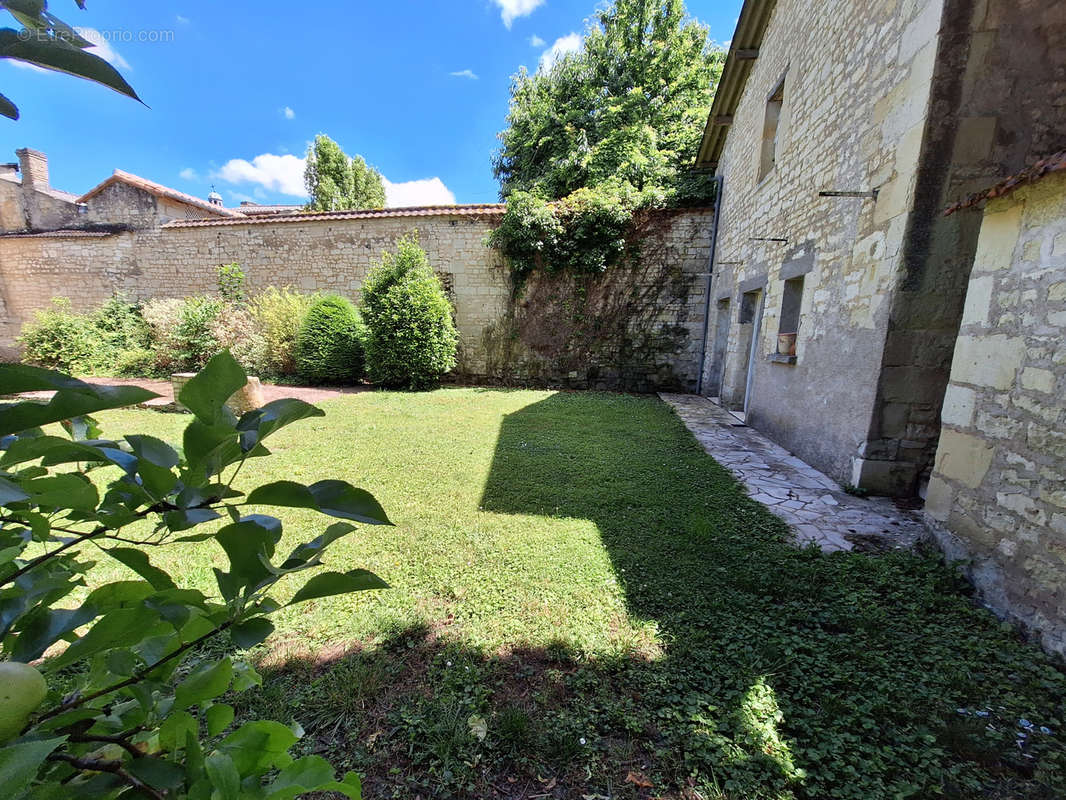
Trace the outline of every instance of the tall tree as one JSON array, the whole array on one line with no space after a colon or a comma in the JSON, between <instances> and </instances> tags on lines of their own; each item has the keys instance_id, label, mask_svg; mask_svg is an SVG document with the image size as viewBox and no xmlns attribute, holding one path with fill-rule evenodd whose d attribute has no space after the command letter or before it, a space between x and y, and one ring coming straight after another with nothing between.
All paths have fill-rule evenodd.
<instances>
[{"instance_id":1,"label":"tall tree","mask_svg":"<svg viewBox=\"0 0 1066 800\"><path fill-rule=\"evenodd\" d=\"M362 157L350 158L334 140L320 133L308 149L305 170L305 185L311 198L307 206L309 211L323 211L383 208L385 201L385 194L382 176L378 171L368 166Z\"/></svg>"},{"instance_id":2,"label":"tall tree","mask_svg":"<svg viewBox=\"0 0 1066 800\"><path fill-rule=\"evenodd\" d=\"M10 28L0 28L0 58L25 62L44 69L63 72L100 83L132 98L140 100L135 91L111 64L87 50L95 44L84 38L73 28L48 11L47 0L0 0L0 9L8 11L22 27L20 31ZM19 111L14 102L0 93L0 114L13 120L19 119ZM84 11L86 0L75 0L78 7Z\"/></svg>"},{"instance_id":3,"label":"tall tree","mask_svg":"<svg viewBox=\"0 0 1066 800\"><path fill-rule=\"evenodd\" d=\"M636 189L662 188L677 201L698 200L709 191L709 181L689 173L724 61L724 52L710 43L707 28L686 15L683 0L617 0L599 12L585 34L581 51L565 56L531 74L523 70L513 77L507 129L500 134L501 145L492 163L504 198L516 191L534 191L552 200L564 197L579 188L611 182L628 183Z\"/></svg>"}]
</instances>

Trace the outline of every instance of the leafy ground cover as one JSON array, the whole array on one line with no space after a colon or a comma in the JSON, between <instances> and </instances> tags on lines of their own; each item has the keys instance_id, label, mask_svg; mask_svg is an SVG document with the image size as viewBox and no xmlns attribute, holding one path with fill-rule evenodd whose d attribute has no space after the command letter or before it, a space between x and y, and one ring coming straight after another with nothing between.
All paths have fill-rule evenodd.
<instances>
[{"instance_id":1,"label":"leafy ground cover","mask_svg":"<svg viewBox=\"0 0 1066 800\"><path fill-rule=\"evenodd\" d=\"M929 555L829 555L788 546L784 527L706 456L670 410L652 397L449 388L426 394L365 393L322 403L327 414L273 440L282 457L247 466L248 481L344 479L373 490L398 528L364 530L336 545L329 566L362 565L391 582L390 591L311 602L274 618L279 630L256 654L266 678L262 689L236 699L242 712L298 722L309 732L302 745L366 776L366 797L591 798L1054 798L1066 796L1066 673L970 601L964 584ZM111 433L133 430L173 439L183 420L151 412L127 411L100 415ZM169 548L151 557L209 591L214 585L210 564ZM286 537L298 538L313 519L296 511L286 516Z\"/></svg>"}]
</instances>

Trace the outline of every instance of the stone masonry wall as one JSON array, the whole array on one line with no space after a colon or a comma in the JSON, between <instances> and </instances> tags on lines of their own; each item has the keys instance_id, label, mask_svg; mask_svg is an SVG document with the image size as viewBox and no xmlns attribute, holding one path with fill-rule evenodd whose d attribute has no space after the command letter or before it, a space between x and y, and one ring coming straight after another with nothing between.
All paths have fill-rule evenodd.
<instances>
[{"instance_id":1,"label":"stone masonry wall","mask_svg":"<svg viewBox=\"0 0 1066 800\"><path fill-rule=\"evenodd\" d=\"M380 260L382 250L393 249L398 238L415 231L453 301L461 342L459 375L484 378L487 370L486 333L507 315L512 292L509 271L499 254L483 243L498 217L442 213L432 216L254 222L232 224L180 223L114 234L74 233L0 236L0 345L12 356L20 327L55 296L68 296L76 309L89 310L119 291L135 300L216 292L217 265L236 262L243 266L251 292L272 285L339 292L357 301L367 271ZM681 270L694 275L706 275L711 214L702 212L676 216L671 222L669 236ZM671 364L673 373L685 376L686 386L694 388L699 349L688 345L678 351ZM691 327L694 342L702 329L702 291L697 291L677 314Z\"/></svg>"},{"instance_id":2,"label":"stone masonry wall","mask_svg":"<svg viewBox=\"0 0 1066 800\"><path fill-rule=\"evenodd\" d=\"M733 408L742 408L750 379L747 420L805 460L842 482L860 482L854 467L872 455L865 451L884 347L891 296L896 280L926 119L928 92L936 55L942 0L883 3L879 0L778 0L726 141L718 171L724 178L721 221L712 294L716 313L730 316L726 343L708 342L707 375L723 375L721 385L703 387ZM775 360L786 278L799 277L804 278L795 361ZM773 169L760 179L760 160L768 98L783 79L783 100ZM760 305L763 311L750 376L747 363ZM824 197L820 191L866 193L877 188L877 197Z\"/></svg>"},{"instance_id":3,"label":"stone masonry wall","mask_svg":"<svg viewBox=\"0 0 1066 800\"><path fill-rule=\"evenodd\" d=\"M1046 648L1066 654L1066 348L1066 177L1061 172L990 203L986 209L942 415L943 426L925 512L938 524L937 536L950 558L967 559L968 570L986 602L1000 613L1039 631Z\"/></svg>"}]
</instances>

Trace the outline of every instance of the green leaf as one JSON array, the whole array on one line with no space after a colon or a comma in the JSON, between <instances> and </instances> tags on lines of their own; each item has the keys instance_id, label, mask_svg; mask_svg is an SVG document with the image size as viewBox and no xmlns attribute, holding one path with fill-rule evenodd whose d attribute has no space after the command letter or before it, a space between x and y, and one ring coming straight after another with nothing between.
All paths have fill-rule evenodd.
<instances>
[{"instance_id":1,"label":"green leaf","mask_svg":"<svg viewBox=\"0 0 1066 800\"><path fill-rule=\"evenodd\" d=\"M320 536L309 542L301 545L294 549L288 558L282 565L282 569L291 569L308 563L320 557L330 544L356 530L355 526L348 523L339 522L332 525Z\"/></svg>"},{"instance_id":2,"label":"green leaf","mask_svg":"<svg viewBox=\"0 0 1066 800\"><path fill-rule=\"evenodd\" d=\"M152 565L147 555L143 551L132 548L107 548L106 553L131 569L151 584L153 588L160 591L177 587L167 572Z\"/></svg>"},{"instance_id":3,"label":"green leaf","mask_svg":"<svg viewBox=\"0 0 1066 800\"><path fill-rule=\"evenodd\" d=\"M23 38L13 29L0 29L0 58L10 58L33 64L37 66L69 74L99 83L136 100L141 100L135 91L115 68L105 60L85 50L58 40L47 41L36 37Z\"/></svg>"},{"instance_id":4,"label":"green leaf","mask_svg":"<svg viewBox=\"0 0 1066 800\"><path fill-rule=\"evenodd\" d=\"M57 475L39 478L26 482L22 487L30 493L32 503L41 507L75 509L85 511L94 511L99 503L99 496L95 485L85 476L79 473L65 473Z\"/></svg>"},{"instance_id":5,"label":"green leaf","mask_svg":"<svg viewBox=\"0 0 1066 800\"><path fill-rule=\"evenodd\" d=\"M169 469L178 465L180 459L178 453L167 443L155 437L144 435L130 435L125 437L133 452L140 460L149 462L159 467Z\"/></svg>"},{"instance_id":6,"label":"green leaf","mask_svg":"<svg viewBox=\"0 0 1066 800\"><path fill-rule=\"evenodd\" d=\"M245 621L234 626L230 629L231 636L234 642L239 648L247 650L265 641L275 629L273 624L267 619L263 617L257 617Z\"/></svg>"},{"instance_id":7,"label":"green leaf","mask_svg":"<svg viewBox=\"0 0 1066 800\"><path fill-rule=\"evenodd\" d=\"M224 425L232 428L236 422L234 415L225 406L226 401L246 384L247 376L244 370L228 351L224 351L214 356L201 371L184 386L178 397L179 402L207 426Z\"/></svg>"},{"instance_id":8,"label":"green leaf","mask_svg":"<svg viewBox=\"0 0 1066 800\"><path fill-rule=\"evenodd\" d=\"M217 796L218 800L240 800L241 792L241 775L231 757L224 753L215 752L205 759L205 767L215 793L211 796Z\"/></svg>"},{"instance_id":9,"label":"green leaf","mask_svg":"<svg viewBox=\"0 0 1066 800\"><path fill-rule=\"evenodd\" d=\"M233 666L228 657L214 663L204 663L197 667L187 678L178 685L175 694L175 707L183 709L197 705L207 700L211 700L223 694L228 689L233 676Z\"/></svg>"},{"instance_id":10,"label":"green leaf","mask_svg":"<svg viewBox=\"0 0 1066 800\"><path fill-rule=\"evenodd\" d=\"M294 596L287 605L294 605L307 600L337 595L363 591L389 588L388 584L369 571L361 569L357 569L344 573L333 572L320 574L311 578Z\"/></svg>"},{"instance_id":11,"label":"green leaf","mask_svg":"<svg viewBox=\"0 0 1066 800\"><path fill-rule=\"evenodd\" d=\"M225 738L219 746L219 750L226 753L232 757L241 775L249 775L276 766L286 767L292 761L286 752L298 741L298 736L287 726L275 721L255 721L243 725L236 731Z\"/></svg>"},{"instance_id":12,"label":"green leaf","mask_svg":"<svg viewBox=\"0 0 1066 800\"><path fill-rule=\"evenodd\" d=\"M233 692L241 693L253 688L262 686L262 678L259 674L249 663L241 661L237 663L234 668Z\"/></svg>"},{"instance_id":13,"label":"green leaf","mask_svg":"<svg viewBox=\"0 0 1066 800\"><path fill-rule=\"evenodd\" d=\"M92 386L84 384L88 389L60 389L46 405L31 400L0 407L0 436L16 433L103 410L121 408L137 404L158 396L154 393L134 386ZM0 387L5 376L0 368ZM17 391L29 391L24 388Z\"/></svg>"},{"instance_id":14,"label":"green leaf","mask_svg":"<svg viewBox=\"0 0 1066 800\"><path fill-rule=\"evenodd\" d=\"M77 609L67 609L41 610L25 617L10 654L12 660L27 663L41 657L46 649L61 638L95 619L100 613L92 604L86 603Z\"/></svg>"},{"instance_id":15,"label":"green leaf","mask_svg":"<svg viewBox=\"0 0 1066 800\"><path fill-rule=\"evenodd\" d=\"M212 737L218 735L232 724L235 714L234 709L231 705L223 704L215 704L206 710L206 719L208 735Z\"/></svg>"},{"instance_id":16,"label":"green leaf","mask_svg":"<svg viewBox=\"0 0 1066 800\"><path fill-rule=\"evenodd\" d=\"M34 366L19 364L0 364L0 394L8 395L26 392L72 389L91 394L96 388L91 384L56 371Z\"/></svg>"},{"instance_id":17,"label":"green leaf","mask_svg":"<svg viewBox=\"0 0 1066 800\"><path fill-rule=\"evenodd\" d=\"M131 760L126 768L129 772L149 786L158 789L176 789L182 786L185 780L185 770L175 764L158 758L142 757Z\"/></svg>"},{"instance_id":18,"label":"green leaf","mask_svg":"<svg viewBox=\"0 0 1066 800\"><path fill-rule=\"evenodd\" d=\"M242 432L241 441L242 449L247 450L270 435L292 423L310 417L321 417L325 415L324 411L306 402L292 398L283 398L269 403L242 416L237 426L238 430Z\"/></svg>"},{"instance_id":19,"label":"green leaf","mask_svg":"<svg viewBox=\"0 0 1066 800\"><path fill-rule=\"evenodd\" d=\"M264 562L269 563L274 554L275 547L281 536L280 528L269 528L254 521L244 520L223 527L214 536L226 553L230 562L229 585L236 589L244 588L253 589L265 580L274 579L273 575Z\"/></svg>"},{"instance_id":20,"label":"green leaf","mask_svg":"<svg viewBox=\"0 0 1066 800\"><path fill-rule=\"evenodd\" d=\"M4 95L0 93L0 115L4 116L10 119L17 121L20 115L18 108L11 100Z\"/></svg>"},{"instance_id":21,"label":"green leaf","mask_svg":"<svg viewBox=\"0 0 1066 800\"><path fill-rule=\"evenodd\" d=\"M312 509L328 515L370 524L392 525L382 507L370 493L339 480L324 480L308 486L291 481L280 481L257 487L246 497L246 503L252 505L269 505Z\"/></svg>"},{"instance_id":22,"label":"green leaf","mask_svg":"<svg viewBox=\"0 0 1066 800\"><path fill-rule=\"evenodd\" d=\"M131 647L141 641L146 631L154 627L159 621L155 611L142 604L131 608L121 608L109 612L99 619L85 635L76 641L61 654L47 662L45 666L50 672L106 650L116 647Z\"/></svg>"},{"instance_id":23,"label":"green leaf","mask_svg":"<svg viewBox=\"0 0 1066 800\"><path fill-rule=\"evenodd\" d=\"M0 784L6 797L17 798L27 788L36 775L39 768L53 751L67 740L67 736L39 741L17 742L0 749Z\"/></svg>"},{"instance_id":24,"label":"green leaf","mask_svg":"<svg viewBox=\"0 0 1066 800\"><path fill-rule=\"evenodd\" d=\"M159 729L159 741L162 748L169 751L173 751L185 746L187 732L195 736L199 735L199 725L194 717L186 711L176 710L167 715Z\"/></svg>"},{"instance_id":25,"label":"green leaf","mask_svg":"<svg viewBox=\"0 0 1066 800\"><path fill-rule=\"evenodd\" d=\"M276 778L265 790L265 797L269 800L291 800L309 792L320 790L335 783L335 773L333 767L322 757L313 755L298 759L280 771Z\"/></svg>"}]
</instances>

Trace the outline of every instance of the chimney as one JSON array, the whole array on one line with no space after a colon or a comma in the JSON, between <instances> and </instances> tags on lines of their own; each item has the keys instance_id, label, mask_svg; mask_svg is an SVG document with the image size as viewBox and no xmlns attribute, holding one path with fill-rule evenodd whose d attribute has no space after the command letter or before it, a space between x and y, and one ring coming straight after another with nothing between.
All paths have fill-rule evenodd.
<instances>
[{"instance_id":1,"label":"chimney","mask_svg":"<svg viewBox=\"0 0 1066 800\"><path fill-rule=\"evenodd\" d=\"M23 186L44 189L49 188L48 158L44 153L30 149L25 148L16 151L20 164Z\"/></svg>"}]
</instances>

